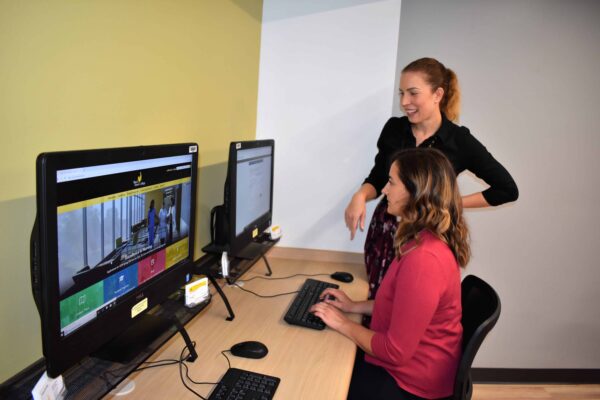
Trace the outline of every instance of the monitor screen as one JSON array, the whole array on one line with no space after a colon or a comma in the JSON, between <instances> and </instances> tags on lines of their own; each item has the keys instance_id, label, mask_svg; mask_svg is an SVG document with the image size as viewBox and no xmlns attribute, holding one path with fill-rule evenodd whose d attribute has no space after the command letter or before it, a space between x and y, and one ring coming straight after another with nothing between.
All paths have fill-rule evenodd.
<instances>
[{"instance_id":1,"label":"monitor screen","mask_svg":"<svg viewBox=\"0 0 600 400\"><path fill-rule=\"evenodd\" d=\"M37 162L38 234L40 249L38 271L32 271L40 274L37 303L40 307L44 350L49 374L56 375L81 358L96 350L135 321L136 317L161 302L189 278L193 256L197 155L197 144L171 145L49 153L41 154Z\"/></svg>"},{"instance_id":2,"label":"monitor screen","mask_svg":"<svg viewBox=\"0 0 600 400\"><path fill-rule=\"evenodd\" d=\"M229 218L229 251L231 256L242 258L253 258L260 249L258 247L252 250L252 245L255 240L264 230L270 226L272 215L273 190L274 152L274 140L255 140L254 141L232 142L230 148L228 171L228 177L225 189L225 205Z\"/></svg>"},{"instance_id":3,"label":"monitor screen","mask_svg":"<svg viewBox=\"0 0 600 400\"><path fill-rule=\"evenodd\" d=\"M235 232L236 236L240 234L258 219L271 211L271 184L273 149L271 146L264 146L253 148L237 150L236 173L237 177L236 182L236 209Z\"/></svg>"}]
</instances>

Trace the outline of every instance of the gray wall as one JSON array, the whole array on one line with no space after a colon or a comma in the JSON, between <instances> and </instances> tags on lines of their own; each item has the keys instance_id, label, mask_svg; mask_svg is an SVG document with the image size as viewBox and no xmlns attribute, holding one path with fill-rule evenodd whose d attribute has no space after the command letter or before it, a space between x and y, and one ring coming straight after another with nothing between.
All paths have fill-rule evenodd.
<instances>
[{"instance_id":1,"label":"gray wall","mask_svg":"<svg viewBox=\"0 0 600 400\"><path fill-rule=\"evenodd\" d=\"M474 361L477 367L512 368L600 368L600 312L600 275L596 252L600 249L598 180L600 140L598 107L600 51L600 2L576 0L432 1L402 0L400 21L390 15L401 1L353 1L350 8L330 0L327 7L311 7L309 1L288 9L287 15L273 1L265 0L264 9L257 136L275 138L278 144L276 167L275 219L283 228L282 246L361 252L364 233L350 243L342 218L344 207L370 168L375 152L375 142L387 117L399 113L396 95L398 71L408 62L423 56L434 56L456 71L462 87L463 105L461 120L513 174L522 194L516 203L493 209L466 212L472 235L473 259L465 272L481 276L497 289L503 301L502 318ZM482 190L485 186L466 172L459 179L462 193ZM396 72L389 73L385 66L389 51L397 58ZM399 32L397 47L392 49L388 31ZM363 16L350 26L344 25L349 12L356 19L356 11ZM389 95L389 108L381 113L382 95ZM270 10L276 10L277 18L266 18ZM334 26L345 28L344 34L333 30Z\"/></svg>"},{"instance_id":2,"label":"gray wall","mask_svg":"<svg viewBox=\"0 0 600 400\"><path fill-rule=\"evenodd\" d=\"M479 275L496 287L503 302L502 318L476 359L476 365L483 367L560 368L600 368L600 311L600 271L598 257L600 246L600 193L597 174L600 169L600 114L598 110L600 87L600 2L591 0L427 1L403 0L398 53L398 70L414 59L425 56L437 57L458 74L463 96L461 120L513 174L522 194L516 203L495 209L467 213L472 232L474 257L466 272ZM481 189L480 183L467 174L459 178L463 192ZM396 97L393 113L398 110Z\"/></svg>"}]
</instances>

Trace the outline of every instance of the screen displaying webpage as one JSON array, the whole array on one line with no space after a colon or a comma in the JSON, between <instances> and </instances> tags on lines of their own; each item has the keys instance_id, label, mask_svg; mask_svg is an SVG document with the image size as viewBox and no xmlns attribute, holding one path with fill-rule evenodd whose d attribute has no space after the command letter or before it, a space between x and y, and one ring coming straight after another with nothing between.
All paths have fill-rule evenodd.
<instances>
[{"instance_id":1,"label":"screen displaying webpage","mask_svg":"<svg viewBox=\"0 0 600 400\"><path fill-rule=\"evenodd\" d=\"M235 228L236 236L240 234L258 218L269 212L271 205L271 185L273 148L269 146L240 150L237 153L236 182L236 219Z\"/></svg>"},{"instance_id":2,"label":"screen displaying webpage","mask_svg":"<svg viewBox=\"0 0 600 400\"><path fill-rule=\"evenodd\" d=\"M66 336L115 306L121 297L175 265L189 256L189 241L192 191L192 155L184 155L137 161L93 166L57 171L57 223L60 318L61 335Z\"/></svg>"}]
</instances>

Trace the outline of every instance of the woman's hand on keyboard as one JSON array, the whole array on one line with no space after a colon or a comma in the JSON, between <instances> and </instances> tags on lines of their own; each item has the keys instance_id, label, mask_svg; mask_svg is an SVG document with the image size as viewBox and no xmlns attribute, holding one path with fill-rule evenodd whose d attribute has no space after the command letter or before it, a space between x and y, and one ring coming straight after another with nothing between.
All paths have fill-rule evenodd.
<instances>
[{"instance_id":1,"label":"woman's hand on keyboard","mask_svg":"<svg viewBox=\"0 0 600 400\"><path fill-rule=\"evenodd\" d=\"M325 302L321 302L313 305L310 310L314 315L318 317L329 327L337 331L340 331L341 327L350 321L342 311L332 304L329 304Z\"/></svg>"},{"instance_id":2,"label":"woman's hand on keyboard","mask_svg":"<svg viewBox=\"0 0 600 400\"><path fill-rule=\"evenodd\" d=\"M338 289L332 288L327 288L321 293L320 298L322 301L335 307L345 312L353 312L354 302L342 291Z\"/></svg>"},{"instance_id":3,"label":"woman's hand on keyboard","mask_svg":"<svg viewBox=\"0 0 600 400\"><path fill-rule=\"evenodd\" d=\"M341 290L333 288L327 288L322 293L320 297L322 301L335 307L345 312L366 315L372 315L374 300L360 301L353 301Z\"/></svg>"}]
</instances>

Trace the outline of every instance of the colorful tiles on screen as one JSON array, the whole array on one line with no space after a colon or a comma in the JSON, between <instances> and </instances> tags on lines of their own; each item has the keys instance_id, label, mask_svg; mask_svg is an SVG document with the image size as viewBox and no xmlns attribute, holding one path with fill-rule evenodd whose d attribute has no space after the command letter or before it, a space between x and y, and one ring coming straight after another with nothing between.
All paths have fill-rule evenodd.
<instances>
[{"instance_id":1,"label":"colorful tiles on screen","mask_svg":"<svg viewBox=\"0 0 600 400\"><path fill-rule=\"evenodd\" d=\"M166 252L166 268L169 268L187 257L189 252L189 240L187 236L181 240L167 247Z\"/></svg>"},{"instance_id":2,"label":"colorful tiles on screen","mask_svg":"<svg viewBox=\"0 0 600 400\"><path fill-rule=\"evenodd\" d=\"M61 329L74 322L100 307L104 302L104 281L101 281L65 299L60 302L60 321Z\"/></svg>"},{"instance_id":3,"label":"colorful tiles on screen","mask_svg":"<svg viewBox=\"0 0 600 400\"><path fill-rule=\"evenodd\" d=\"M138 286L138 264L136 263L110 276L104 280L104 298L106 302L119 297L134 289Z\"/></svg>"},{"instance_id":4,"label":"colorful tiles on screen","mask_svg":"<svg viewBox=\"0 0 600 400\"><path fill-rule=\"evenodd\" d=\"M157 275L161 272L165 270L165 263L166 253L164 249L160 251L149 256L138 262L138 284L141 284L151 278Z\"/></svg>"}]
</instances>

